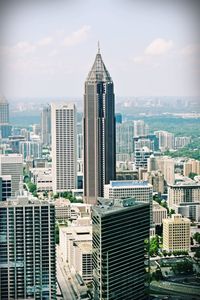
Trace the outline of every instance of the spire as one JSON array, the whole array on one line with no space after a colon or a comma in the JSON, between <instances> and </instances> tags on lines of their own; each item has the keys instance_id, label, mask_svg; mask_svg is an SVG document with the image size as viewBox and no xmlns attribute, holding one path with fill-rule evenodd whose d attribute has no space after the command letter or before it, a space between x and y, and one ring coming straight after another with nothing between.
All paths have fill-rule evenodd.
<instances>
[{"instance_id":1,"label":"spire","mask_svg":"<svg viewBox=\"0 0 200 300\"><path fill-rule=\"evenodd\" d=\"M100 42L98 40L98 54L100 54Z\"/></svg>"},{"instance_id":2,"label":"spire","mask_svg":"<svg viewBox=\"0 0 200 300\"><path fill-rule=\"evenodd\" d=\"M96 55L95 61L88 75L87 80L88 81L93 81L91 82L99 81L103 81L103 82L107 81L112 82L112 79L108 71L107 70L105 65L102 59L102 57L100 51L100 44L98 40L98 51Z\"/></svg>"}]
</instances>

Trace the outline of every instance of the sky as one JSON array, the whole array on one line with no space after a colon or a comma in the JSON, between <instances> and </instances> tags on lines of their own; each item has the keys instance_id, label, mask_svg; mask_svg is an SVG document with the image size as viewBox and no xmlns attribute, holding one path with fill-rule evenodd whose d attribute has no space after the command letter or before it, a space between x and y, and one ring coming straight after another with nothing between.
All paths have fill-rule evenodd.
<instances>
[{"instance_id":1,"label":"sky","mask_svg":"<svg viewBox=\"0 0 200 300\"><path fill-rule=\"evenodd\" d=\"M198 33L198 18L200 11L198 1L172 0L161 1L155 0L77 0L69 1L65 0L23 1L19 0L1 7L0 26L1 30L0 43L0 67L1 71L0 86L0 92L9 98L26 97L81 97L84 92L84 82L97 54L97 44L100 40L101 53L105 64L114 82L116 96L200 96L199 82L200 74L200 37Z\"/></svg>"}]
</instances>

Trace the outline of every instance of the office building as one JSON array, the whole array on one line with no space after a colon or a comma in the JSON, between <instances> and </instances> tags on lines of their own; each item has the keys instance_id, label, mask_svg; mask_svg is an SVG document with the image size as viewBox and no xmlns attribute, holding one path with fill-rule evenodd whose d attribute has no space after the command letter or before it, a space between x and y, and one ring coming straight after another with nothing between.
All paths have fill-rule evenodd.
<instances>
[{"instance_id":1,"label":"office building","mask_svg":"<svg viewBox=\"0 0 200 300\"><path fill-rule=\"evenodd\" d=\"M134 125L133 121L126 121L128 122L118 123L116 125L116 153L119 154L124 154L130 156L133 152L133 145L134 129Z\"/></svg>"},{"instance_id":2,"label":"office building","mask_svg":"<svg viewBox=\"0 0 200 300\"><path fill-rule=\"evenodd\" d=\"M179 214L173 214L171 218L163 220L163 250L170 251L175 251L179 250L188 251L190 250L190 220L186 218L184 218Z\"/></svg>"},{"instance_id":3,"label":"office building","mask_svg":"<svg viewBox=\"0 0 200 300\"><path fill-rule=\"evenodd\" d=\"M148 181L127 180L122 180L118 181L110 181L110 183L104 186L104 198L109 199L118 199L129 198L133 198L137 201L146 203L150 204L150 211L151 217L150 215L151 225L152 223L152 208L153 194L153 190L152 185L147 182Z\"/></svg>"},{"instance_id":4,"label":"office building","mask_svg":"<svg viewBox=\"0 0 200 300\"><path fill-rule=\"evenodd\" d=\"M48 146L51 145L51 107L52 106L48 105L44 107L43 107L41 115L41 134L42 142L43 144Z\"/></svg>"},{"instance_id":5,"label":"office building","mask_svg":"<svg viewBox=\"0 0 200 300\"><path fill-rule=\"evenodd\" d=\"M23 158L21 154L0 154L0 176L3 175L9 175L11 176L12 186L12 196L15 196L16 192L20 191L19 190L19 184L21 179L23 175Z\"/></svg>"},{"instance_id":6,"label":"office building","mask_svg":"<svg viewBox=\"0 0 200 300\"><path fill-rule=\"evenodd\" d=\"M122 114L120 113L116 113L115 116L116 120L116 124L119 123L121 124L122 122Z\"/></svg>"},{"instance_id":7,"label":"office building","mask_svg":"<svg viewBox=\"0 0 200 300\"><path fill-rule=\"evenodd\" d=\"M150 225L149 214L149 203L144 203L136 202L132 199L125 199L121 200L117 199L99 199L99 206L94 206L92 213L93 237L92 236L93 250L93 287L95 300L103 299L108 300L120 300L124 299L129 300L139 300L146 299L145 291L144 252L144 240L148 238Z\"/></svg>"},{"instance_id":8,"label":"office building","mask_svg":"<svg viewBox=\"0 0 200 300\"><path fill-rule=\"evenodd\" d=\"M165 180L167 184L174 184L175 180L175 163L174 159L166 156L162 156L164 157L157 157L156 160L157 165L158 169L159 170L163 173L164 177Z\"/></svg>"},{"instance_id":9,"label":"office building","mask_svg":"<svg viewBox=\"0 0 200 300\"><path fill-rule=\"evenodd\" d=\"M0 175L0 201L4 201L11 197L12 190L11 181L11 176L9 175Z\"/></svg>"},{"instance_id":10,"label":"office building","mask_svg":"<svg viewBox=\"0 0 200 300\"><path fill-rule=\"evenodd\" d=\"M56 275L55 232L55 209L53 205L46 202L35 199L31 200L26 196L19 196L11 200L0 202L0 255L1 259L0 266L0 299L32 299L39 300L56 299Z\"/></svg>"},{"instance_id":11,"label":"office building","mask_svg":"<svg viewBox=\"0 0 200 300\"><path fill-rule=\"evenodd\" d=\"M40 142L28 141L20 141L19 144L19 153L23 155L24 160L26 160L32 158L41 158L42 154L42 146Z\"/></svg>"},{"instance_id":12,"label":"office building","mask_svg":"<svg viewBox=\"0 0 200 300\"><path fill-rule=\"evenodd\" d=\"M9 123L9 104L6 98L0 95L0 138L7 138L11 135L11 131L12 127Z\"/></svg>"},{"instance_id":13,"label":"office building","mask_svg":"<svg viewBox=\"0 0 200 300\"><path fill-rule=\"evenodd\" d=\"M180 182L176 184L168 186L168 199L169 207L173 208L174 205L179 205L180 203L195 202L200 202L200 183L197 183L193 181L191 182Z\"/></svg>"},{"instance_id":14,"label":"office building","mask_svg":"<svg viewBox=\"0 0 200 300\"><path fill-rule=\"evenodd\" d=\"M156 225L161 225L163 223L163 219L166 219L167 217L167 209L160 205L155 201L153 201L153 223Z\"/></svg>"},{"instance_id":15,"label":"office building","mask_svg":"<svg viewBox=\"0 0 200 300\"><path fill-rule=\"evenodd\" d=\"M176 214L180 214L184 217L189 218L191 221L200 222L200 202L189 202L185 203L183 202L173 206Z\"/></svg>"},{"instance_id":16,"label":"office building","mask_svg":"<svg viewBox=\"0 0 200 300\"><path fill-rule=\"evenodd\" d=\"M59 232L60 230L60 249L62 254L63 260L69 264L69 268L77 273L81 276L84 281L91 281L92 277L92 225L81 225L82 219L77 226L72 224L72 226L66 227L60 227Z\"/></svg>"},{"instance_id":17,"label":"office building","mask_svg":"<svg viewBox=\"0 0 200 300\"><path fill-rule=\"evenodd\" d=\"M175 149L180 149L188 145L191 141L191 137L175 137Z\"/></svg>"},{"instance_id":18,"label":"office building","mask_svg":"<svg viewBox=\"0 0 200 300\"><path fill-rule=\"evenodd\" d=\"M60 192L69 191L76 188L77 176L77 153L76 118L76 109L74 104L51 104L51 113L52 127L51 125L52 133L52 166L53 192L56 193Z\"/></svg>"},{"instance_id":19,"label":"office building","mask_svg":"<svg viewBox=\"0 0 200 300\"><path fill-rule=\"evenodd\" d=\"M142 168L148 169L147 168L147 161L148 159L152 154L154 152L147 147L145 146L143 147L138 149L136 148L134 152L135 160L135 166L137 169Z\"/></svg>"},{"instance_id":20,"label":"office building","mask_svg":"<svg viewBox=\"0 0 200 300\"><path fill-rule=\"evenodd\" d=\"M139 149L145 146L149 148L150 150L155 151L159 151L159 141L157 136L152 134L149 134L145 136L137 136L133 138L133 150L138 149Z\"/></svg>"},{"instance_id":21,"label":"office building","mask_svg":"<svg viewBox=\"0 0 200 300\"><path fill-rule=\"evenodd\" d=\"M92 204L96 203L97 197L103 196L104 185L115 179L116 174L115 165L116 167L115 127L115 106L114 87L112 79L103 61L99 49L94 62L85 83L84 106L84 184L84 201L87 203Z\"/></svg>"},{"instance_id":22,"label":"office building","mask_svg":"<svg viewBox=\"0 0 200 300\"><path fill-rule=\"evenodd\" d=\"M145 123L143 120L138 120L134 121L134 137L144 136L148 135L149 131L149 126L146 124Z\"/></svg>"}]
</instances>

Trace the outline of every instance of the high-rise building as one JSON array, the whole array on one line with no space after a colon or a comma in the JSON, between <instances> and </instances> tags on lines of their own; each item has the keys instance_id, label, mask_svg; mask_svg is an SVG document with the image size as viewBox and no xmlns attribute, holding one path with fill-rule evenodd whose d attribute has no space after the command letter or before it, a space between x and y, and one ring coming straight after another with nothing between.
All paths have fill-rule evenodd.
<instances>
[{"instance_id":1,"label":"high-rise building","mask_svg":"<svg viewBox=\"0 0 200 300\"><path fill-rule=\"evenodd\" d=\"M133 152L133 145L134 129L134 125L133 121L127 121L129 122L117 123L116 126L116 153L118 154L122 154L120 153L126 154L130 156Z\"/></svg>"},{"instance_id":2,"label":"high-rise building","mask_svg":"<svg viewBox=\"0 0 200 300\"><path fill-rule=\"evenodd\" d=\"M9 123L9 104L6 98L2 96L0 96L0 138L7 138L11 135L11 131L12 127Z\"/></svg>"},{"instance_id":3,"label":"high-rise building","mask_svg":"<svg viewBox=\"0 0 200 300\"><path fill-rule=\"evenodd\" d=\"M176 214L171 216L171 218L163 220L163 250L170 251L182 250L186 251L190 250L190 220L186 218L183 218L180 214Z\"/></svg>"},{"instance_id":4,"label":"high-rise building","mask_svg":"<svg viewBox=\"0 0 200 300\"><path fill-rule=\"evenodd\" d=\"M174 149L174 134L171 133L166 131L155 131L154 134L158 137L159 141L159 147L161 151L165 151L167 150Z\"/></svg>"},{"instance_id":5,"label":"high-rise building","mask_svg":"<svg viewBox=\"0 0 200 300\"><path fill-rule=\"evenodd\" d=\"M191 141L191 137L175 137L175 149L179 149L184 147L190 143Z\"/></svg>"},{"instance_id":6,"label":"high-rise building","mask_svg":"<svg viewBox=\"0 0 200 300\"><path fill-rule=\"evenodd\" d=\"M28 141L20 141L19 144L19 151L23 156L24 160L26 160L32 158L41 158L42 152L42 146L40 142Z\"/></svg>"},{"instance_id":7,"label":"high-rise building","mask_svg":"<svg viewBox=\"0 0 200 300\"><path fill-rule=\"evenodd\" d=\"M135 160L135 166L137 169L141 167L145 168L146 170L147 168L147 161L149 157L153 154L153 151L148 148L149 147L144 146L144 147L138 149L136 148L134 152Z\"/></svg>"},{"instance_id":8,"label":"high-rise building","mask_svg":"<svg viewBox=\"0 0 200 300\"><path fill-rule=\"evenodd\" d=\"M10 197L11 197L12 188L11 183L11 176L9 175L2 175L4 176L0 176L0 201L4 201L8 199Z\"/></svg>"},{"instance_id":9,"label":"high-rise building","mask_svg":"<svg viewBox=\"0 0 200 300\"><path fill-rule=\"evenodd\" d=\"M139 300L146 299L145 292L144 251L144 240L148 238L150 225L149 214L149 203L144 203L136 202L132 199L125 199L121 200L117 199L99 199L99 206L94 206L92 213L93 235L92 241L93 243L93 277L94 299L97 300L101 299L108 300L120 300L124 299L129 300Z\"/></svg>"},{"instance_id":10,"label":"high-rise building","mask_svg":"<svg viewBox=\"0 0 200 300\"><path fill-rule=\"evenodd\" d=\"M152 171L147 173L147 179L149 183L153 186L153 191L159 193L163 194L164 192L164 176L161 172L161 171L157 170L159 171Z\"/></svg>"},{"instance_id":11,"label":"high-rise building","mask_svg":"<svg viewBox=\"0 0 200 300\"><path fill-rule=\"evenodd\" d=\"M76 128L76 108L74 104L51 104L51 116L52 124L51 128L52 132L52 159L53 191L54 193L59 192L69 191L76 188L77 177L77 158L77 151L76 147L77 143Z\"/></svg>"},{"instance_id":12,"label":"high-rise building","mask_svg":"<svg viewBox=\"0 0 200 300\"><path fill-rule=\"evenodd\" d=\"M0 202L0 255L1 259L0 266L0 299L30 299L41 300L56 299L56 271L55 238L55 206L44 201L32 200L25 196L18 196L18 198L7 201Z\"/></svg>"},{"instance_id":13,"label":"high-rise building","mask_svg":"<svg viewBox=\"0 0 200 300\"><path fill-rule=\"evenodd\" d=\"M84 108L84 202L92 204L96 203L97 197L103 195L104 184L109 183L109 181L115 179L116 173L115 159L116 154L115 147L115 106L114 87L112 79L104 64L99 49L94 62L85 83Z\"/></svg>"},{"instance_id":14,"label":"high-rise building","mask_svg":"<svg viewBox=\"0 0 200 300\"><path fill-rule=\"evenodd\" d=\"M168 201L169 207L173 208L174 205L179 205L180 203L195 202L200 202L200 183L192 182L181 182L173 185L169 185L168 190Z\"/></svg>"},{"instance_id":15,"label":"high-rise building","mask_svg":"<svg viewBox=\"0 0 200 300\"><path fill-rule=\"evenodd\" d=\"M148 135L149 131L149 126L146 124L145 123L143 120L137 120L135 121L134 122L134 137L143 136L144 136Z\"/></svg>"},{"instance_id":16,"label":"high-rise building","mask_svg":"<svg viewBox=\"0 0 200 300\"><path fill-rule=\"evenodd\" d=\"M12 196L15 196L16 192L20 191L19 190L19 187L20 181L23 175L23 158L21 154L0 154L0 175L11 175L12 187Z\"/></svg>"},{"instance_id":17,"label":"high-rise building","mask_svg":"<svg viewBox=\"0 0 200 300\"><path fill-rule=\"evenodd\" d=\"M9 104L6 98L2 96L0 96L0 124L8 124L9 122Z\"/></svg>"},{"instance_id":18,"label":"high-rise building","mask_svg":"<svg viewBox=\"0 0 200 300\"><path fill-rule=\"evenodd\" d=\"M167 209L160 205L155 201L153 201L153 223L156 225L161 225L163 221L163 219L166 219L167 217Z\"/></svg>"},{"instance_id":19,"label":"high-rise building","mask_svg":"<svg viewBox=\"0 0 200 300\"><path fill-rule=\"evenodd\" d=\"M43 108L41 115L41 133L42 143L45 145L50 145L51 143L51 107L52 106L48 105L44 107Z\"/></svg>"},{"instance_id":20,"label":"high-rise building","mask_svg":"<svg viewBox=\"0 0 200 300\"><path fill-rule=\"evenodd\" d=\"M130 180L121 180L119 181L110 181L110 183L105 185L104 188L104 197L107 199L118 199L129 198L133 198L137 201L147 203L150 205L150 216L151 224L153 223L152 218L152 211L153 191L153 186L146 181Z\"/></svg>"}]
</instances>

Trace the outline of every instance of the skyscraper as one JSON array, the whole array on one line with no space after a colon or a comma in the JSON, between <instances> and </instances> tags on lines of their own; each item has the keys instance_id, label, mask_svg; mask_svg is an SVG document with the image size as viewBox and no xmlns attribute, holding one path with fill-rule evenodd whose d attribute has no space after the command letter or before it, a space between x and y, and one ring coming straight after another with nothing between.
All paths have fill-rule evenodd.
<instances>
[{"instance_id":1,"label":"skyscraper","mask_svg":"<svg viewBox=\"0 0 200 300\"><path fill-rule=\"evenodd\" d=\"M41 114L41 127L42 143L45 145L50 145L51 143L51 109L50 105L44 106Z\"/></svg>"},{"instance_id":2,"label":"skyscraper","mask_svg":"<svg viewBox=\"0 0 200 300\"><path fill-rule=\"evenodd\" d=\"M56 299L56 284L55 239L55 206L44 201L34 200L30 200L25 196L20 196L9 201L0 201L0 255L1 259L0 264L0 299L30 299L41 300Z\"/></svg>"},{"instance_id":3,"label":"skyscraper","mask_svg":"<svg viewBox=\"0 0 200 300\"><path fill-rule=\"evenodd\" d=\"M13 197L19 190L19 186L21 178L23 175L23 158L21 154L0 154L0 175L11 175L12 195Z\"/></svg>"},{"instance_id":4,"label":"skyscraper","mask_svg":"<svg viewBox=\"0 0 200 300\"><path fill-rule=\"evenodd\" d=\"M11 130L12 126L9 123L9 104L6 98L2 96L0 96L0 137L3 138L8 138L9 135L11 135Z\"/></svg>"},{"instance_id":5,"label":"skyscraper","mask_svg":"<svg viewBox=\"0 0 200 300\"><path fill-rule=\"evenodd\" d=\"M99 206L94 206L92 213L93 236L92 240L93 244L93 276L94 298L96 300L102 299L107 300L138 300L145 299L144 286L145 281L144 264L144 240L148 237L150 224L149 203L136 202L132 199L125 199L121 200L117 199L99 199Z\"/></svg>"},{"instance_id":6,"label":"skyscraper","mask_svg":"<svg viewBox=\"0 0 200 300\"><path fill-rule=\"evenodd\" d=\"M149 126L146 124L145 123L143 120L138 120L134 121L134 135L135 137L140 136L144 136L148 135L149 130Z\"/></svg>"},{"instance_id":7,"label":"skyscraper","mask_svg":"<svg viewBox=\"0 0 200 300\"><path fill-rule=\"evenodd\" d=\"M94 62L85 83L84 108L84 202L92 204L96 203L98 196L103 196L104 184L109 183L109 181L115 179L116 170L115 155L116 155L115 144L115 106L114 87L112 79L106 68L99 49Z\"/></svg>"},{"instance_id":8,"label":"skyscraper","mask_svg":"<svg viewBox=\"0 0 200 300\"><path fill-rule=\"evenodd\" d=\"M53 192L60 192L69 191L76 188L77 176L76 168L77 160L77 151L76 146L77 142L76 129L76 109L74 104L52 104L51 109L52 127L51 125L52 133L52 164L53 186Z\"/></svg>"}]
</instances>

